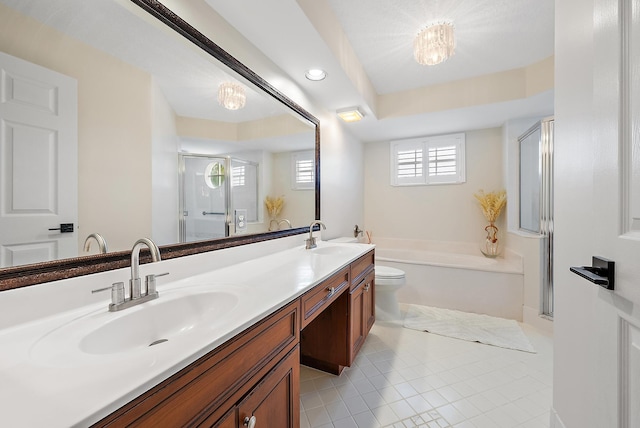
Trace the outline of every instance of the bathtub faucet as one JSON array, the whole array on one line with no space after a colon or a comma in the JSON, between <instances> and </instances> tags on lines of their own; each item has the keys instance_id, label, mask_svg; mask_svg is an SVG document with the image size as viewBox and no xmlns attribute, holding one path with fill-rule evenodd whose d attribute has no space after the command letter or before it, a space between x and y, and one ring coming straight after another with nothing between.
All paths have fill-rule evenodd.
<instances>
[{"instance_id":1,"label":"bathtub faucet","mask_svg":"<svg viewBox=\"0 0 640 428\"><path fill-rule=\"evenodd\" d=\"M316 243L316 239L313 235L313 229L316 224L321 225L322 229L326 229L326 226L320 221L316 220L310 224L309 238L305 241L306 243L305 249L312 249L317 247Z\"/></svg>"}]
</instances>

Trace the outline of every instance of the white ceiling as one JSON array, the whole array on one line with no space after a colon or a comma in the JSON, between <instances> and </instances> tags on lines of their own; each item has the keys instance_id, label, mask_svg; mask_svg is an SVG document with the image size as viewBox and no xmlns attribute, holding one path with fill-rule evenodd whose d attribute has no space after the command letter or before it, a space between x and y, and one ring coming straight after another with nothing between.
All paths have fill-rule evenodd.
<instances>
[{"instance_id":1,"label":"white ceiling","mask_svg":"<svg viewBox=\"0 0 640 428\"><path fill-rule=\"evenodd\" d=\"M368 0L363 8L361 2L340 0L329 0L330 5L378 93L385 94L523 67L553 55L554 41L554 0ZM455 55L440 65L434 66L419 65L413 58L413 41L419 30L427 24L443 20L452 21L455 27L456 47Z\"/></svg>"},{"instance_id":2,"label":"white ceiling","mask_svg":"<svg viewBox=\"0 0 640 428\"><path fill-rule=\"evenodd\" d=\"M344 68L344 57L352 49L378 96L529 66L554 54L554 0L369 0L365 2L352 0L204 0L278 65L321 105L332 111L358 104L369 114L361 123L347 125L352 133L365 142L447 132L453 132L499 126L509 119L540 116L553 113L553 91L525 99L476 107L380 120L375 117L375 110L360 87L362 82L355 81ZM457 47L455 55L445 62L435 66L421 66L414 61L412 50L414 37L423 25L442 20L451 20L455 26ZM314 25L315 16L304 15L310 1L313 8L334 17L334 32L345 32L347 43L336 48L329 45ZM326 69L329 77L321 82L309 82L304 77L304 71L312 66Z\"/></svg>"},{"instance_id":3,"label":"white ceiling","mask_svg":"<svg viewBox=\"0 0 640 428\"><path fill-rule=\"evenodd\" d=\"M499 126L509 119L547 115L553 113L553 91L513 101L378 120L375 103L365 89L371 88L375 97L527 66L553 55L554 0L328 0L200 0L205 2L239 31L287 74L319 105L330 111L358 105L367 113L363 121L345 126L362 141L378 141ZM227 74L211 66L211 61L157 28L129 15L111 0L54 0L0 0L4 3L152 72L163 91L179 115L229 121L256 119L268 111L267 116L281 113L278 103L252 111L260 103L258 93L251 92L242 116L221 109L215 99L217 82ZM413 38L422 26L438 20L450 20L455 24L457 45L455 55L444 63L434 66L421 66L414 62L412 51ZM316 28L319 15L335 34L344 34L343 42L337 46L326 41L327 34ZM328 72L327 80L312 83L303 77L306 69L319 66ZM352 52L356 65L346 70L344 61ZM360 76L352 72L362 70Z\"/></svg>"}]
</instances>

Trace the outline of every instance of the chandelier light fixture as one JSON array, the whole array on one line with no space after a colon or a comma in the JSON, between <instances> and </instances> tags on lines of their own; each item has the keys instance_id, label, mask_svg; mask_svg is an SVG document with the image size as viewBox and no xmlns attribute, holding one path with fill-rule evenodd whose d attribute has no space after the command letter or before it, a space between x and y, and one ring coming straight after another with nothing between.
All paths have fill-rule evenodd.
<instances>
[{"instance_id":1,"label":"chandelier light fixture","mask_svg":"<svg viewBox=\"0 0 640 428\"><path fill-rule=\"evenodd\" d=\"M454 30L454 25L450 22L442 22L429 25L419 32L414 42L414 55L415 59L419 64L426 65L436 65L446 60L454 54L455 45Z\"/></svg>"},{"instance_id":2,"label":"chandelier light fixture","mask_svg":"<svg viewBox=\"0 0 640 428\"><path fill-rule=\"evenodd\" d=\"M224 82L219 85L218 94L218 101L220 105L229 110L237 110L243 108L246 102L246 96L244 87L239 84L232 82Z\"/></svg>"}]
</instances>

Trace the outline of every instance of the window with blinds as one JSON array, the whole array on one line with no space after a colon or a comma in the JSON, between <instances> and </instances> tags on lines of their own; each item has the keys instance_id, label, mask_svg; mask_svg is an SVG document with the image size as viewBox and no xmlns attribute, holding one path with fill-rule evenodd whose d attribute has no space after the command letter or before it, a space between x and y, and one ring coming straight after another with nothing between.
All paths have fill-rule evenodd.
<instances>
[{"instance_id":1,"label":"window with blinds","mask_svg":"<svg viewBox=\"0 0 640 428\"><path fill-rule=\"evenodd\" d=\"M309 189L315 189L315 151L306 151L304 152L297 152L293 153L291 158L292 162L291 168L292 170L292 189L296 190Z\"/></svg>"},{"instance_id":2,"label":"window with blinds","mask_svg":"<svg viewBox=\"0 0 640 428\"><path fill-rule=\"evenodd\" d=\"M231 186L233 187L244 186L245 184L246 177L245 170L245 166L235 166L237 167L232 167L231 172Z\"/></svg>"},{"instance_id":3,"label":"window with blinds","mask_svg":"<svg viewBox=\"0 0 640 428\"><path fill-rule=\"evenodd\" d=\"M447 184L461 183L465 182L465 138L464 134L453 134L416 139L395 141L390 143L391 175L391 185L397 186L414 185Z\"/></svg>"}]
</instances>

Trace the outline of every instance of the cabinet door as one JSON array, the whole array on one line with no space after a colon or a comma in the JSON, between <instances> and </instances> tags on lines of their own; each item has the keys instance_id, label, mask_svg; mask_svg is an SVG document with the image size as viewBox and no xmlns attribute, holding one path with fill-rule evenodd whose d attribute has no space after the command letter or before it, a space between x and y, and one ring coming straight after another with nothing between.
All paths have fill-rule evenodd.
<instances>
[{"instance_id":1,"label":"cabinet door","mask_svg":"<svg viewBox=\"0 0 640 428\"><path fill-rule=\"evenodd\" d=\"M364 342L367 330L364 322L365 318L366 299L365 290L365 281L363 281L350 293L349 326L349 346L350 352L349 365L351 365Z\"/></svg>"},{"instance_id":2,"label":"cabinet door","mask_svg":"<svg viewBox=\"0 0 640 428\"><path fill-rule=\"evenodd\" d=\"M368 333L375 322L375 295L374 290L375 284L375 274L372 270L351 292L350 296L349 321L349 340L350 358L349 365L351 365L364 342Z\"/></svg>"},{"instance_id":3,"label":"cabinet door","mask_svg":"<svg viewBox=\"0 0 640 428\"><path fill-rule=\"evenodd\" d=\"M365 337L372 327L375 321L375 275L373 271L365 278L364 291L364 310L363 308L364 323L366 330Z\"/></svg>"},{"instance_id":4,"label":"cabinet door","mask_svg":"<svg viewBox=\"0 0 640 428\"><path fill-rule=\"evenodd\" d=\"M235 414L237 409L234 407L226 413L223 417L210 427L212 428L236 428L236 419Z\"/></svg>"},{"instance_id":5,"label":"cabinet door","mask_svg":"<svg viewBox=\"0 0 640 428\"><path fill-rule=\"evenodd\" d=\"M238 417L237 426L242 427L248 427L253 426L257 428L265 427L290 428L298 428L300 423L299 374L299 347L295 347L273 370L262 379L259 383L238 405Z\"/></svg>"}]
</instances>

